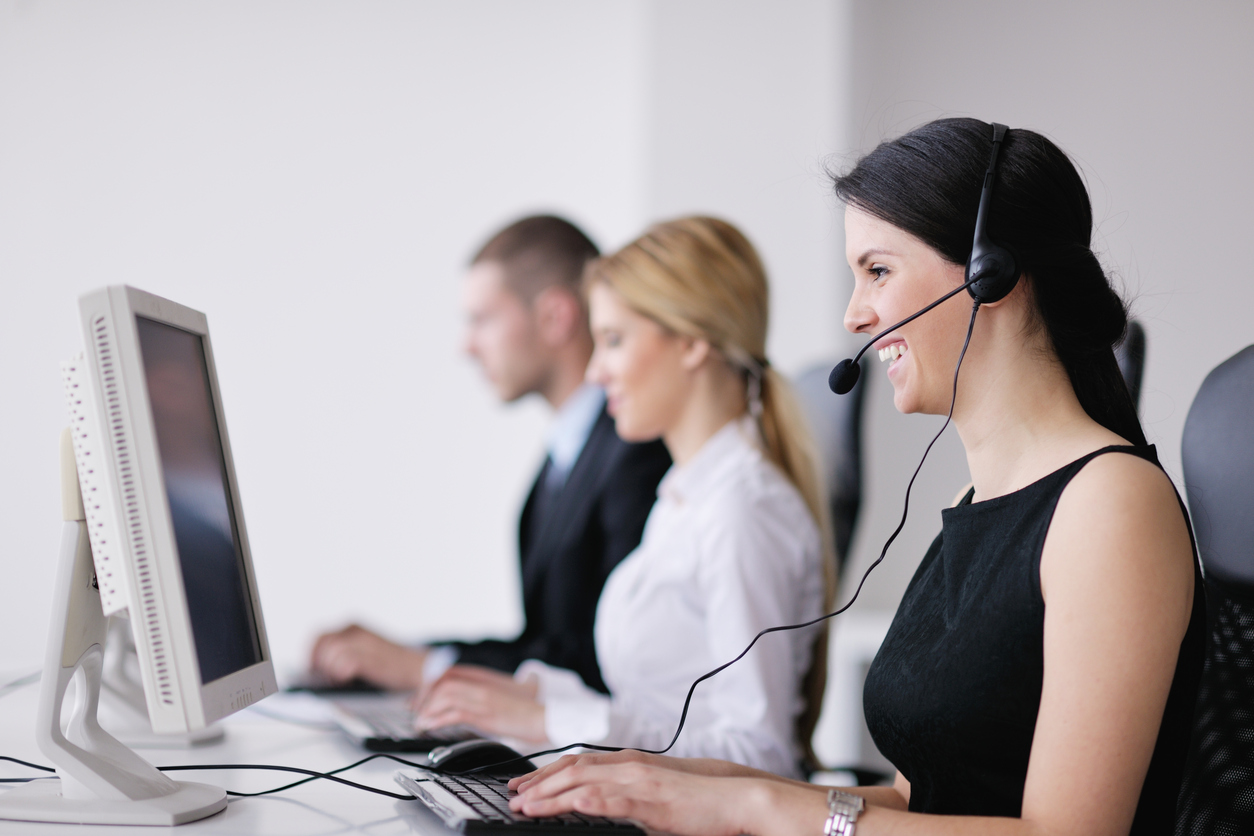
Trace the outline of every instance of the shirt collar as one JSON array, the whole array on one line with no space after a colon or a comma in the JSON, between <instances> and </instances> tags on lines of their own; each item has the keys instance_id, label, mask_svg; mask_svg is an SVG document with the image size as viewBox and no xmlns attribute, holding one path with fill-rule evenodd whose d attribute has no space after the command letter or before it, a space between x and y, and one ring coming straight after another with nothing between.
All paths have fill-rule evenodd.
<instances>
[{"instance_id":1,"label":"shirt collar","mask_svg":"<svg viewBox=\"0 0 1254 836\"><path fill-rule=\"evenodd\" d=\"M705 442L692 459L682 466L672 467L659 484L658 495L681 504L701 498L722 483L727 471L736 467L739 461L747 457L761 454L761 442L757 422L746 412L726 424Z\"/></svg>"},{"instance_id":2,"label":"shirt collar","mask_svg":"<svg viewBox=\"0 0 1254 836\"><path fill-rule=\"evenodd\" d=\"M604 391L599 387L585 383L569 396L557 411L546 434L545 446L553 467L564 474L568 472L579 456L601 411L605 401Z\"/></svg>"}]
</instances>

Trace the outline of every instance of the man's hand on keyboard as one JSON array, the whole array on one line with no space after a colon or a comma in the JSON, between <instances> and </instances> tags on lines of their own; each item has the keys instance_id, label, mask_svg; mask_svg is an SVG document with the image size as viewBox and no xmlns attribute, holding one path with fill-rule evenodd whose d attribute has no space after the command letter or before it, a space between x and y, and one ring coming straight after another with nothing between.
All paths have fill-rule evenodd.
<instances>
[{"instance_id":1,"label":"man's hand on keyboard","mask_svg":"<svg viewBox=\"0 0 1254 836\"><path fill-rule=\"evenodd\" d=\"M415 711L418 730L432 729L458 724L469 725L485 733L538 743L545 742L544 706L537 701L537 683L533 680L519 682L507 674L476 666L456 664L428 687L416 694L411 706Z\"/></svg>"},{"instance_id":2,"label":"man's hand on keyboard","mask_svg":"<svg viewBox=\"0 0 1254 836\"><path fill-rule=\"evenodd\" d=\"M354 624L335 632L324 634L317 639L311 652L310 669L337 683L360 678L387 690L415 690L422 686L425 651L398 645L366 629Z\"/></svg>"}]
</instances>

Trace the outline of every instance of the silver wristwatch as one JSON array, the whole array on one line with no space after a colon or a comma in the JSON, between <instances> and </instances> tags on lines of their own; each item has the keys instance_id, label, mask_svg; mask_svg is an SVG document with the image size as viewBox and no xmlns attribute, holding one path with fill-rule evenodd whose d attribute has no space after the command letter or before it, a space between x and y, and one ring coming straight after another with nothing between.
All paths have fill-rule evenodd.
<instances>
[{"instance_id":1,"label":"silver wristwatch","mask_svg":"<svg viewBox=\"0 0 1254 836\"><path fill-rule=\"evenodd\" d=\"M829 814L825 822L823 832L824 836L853 836L855 829L855 822L865 806L865 800L860 796L832 788L828 793L828 802Z\"/></svg>"}]
</instances>

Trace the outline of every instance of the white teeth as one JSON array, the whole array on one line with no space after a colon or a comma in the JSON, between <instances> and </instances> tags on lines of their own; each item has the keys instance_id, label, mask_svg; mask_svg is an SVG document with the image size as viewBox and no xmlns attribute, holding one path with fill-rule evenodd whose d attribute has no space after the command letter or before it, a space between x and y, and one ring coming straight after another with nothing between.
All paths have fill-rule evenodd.
<instances>
[{"instance_id":1,"label":"white teeth","mask_svg":"<svg viewBox=\"0 0 1254 836\"><path fill-rule=\"evenodd\" d=\"M881 362L888 361L893 361L900 357L904 352L902 345L898 343L895 343L878 351Z\"/></svg>"}]
</instances>

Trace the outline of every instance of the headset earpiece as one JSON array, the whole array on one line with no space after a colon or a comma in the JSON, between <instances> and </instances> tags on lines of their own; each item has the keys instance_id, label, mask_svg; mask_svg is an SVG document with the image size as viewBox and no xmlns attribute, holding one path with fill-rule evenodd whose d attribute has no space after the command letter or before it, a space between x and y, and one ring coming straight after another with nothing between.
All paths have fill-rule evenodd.
<instances>
[{"instance_id":1,"label":"headset earpiece","mask_svg":"<svg viewBox=\"0 0 1254 836\"><path fill-rule=\"evenodd\" d=\"M995 181L998 155L1007 127L993 122L993 145L988 170L985 176L978 209L972 250L966 266L965 281L972 282L967 289L970 295L981 304L996 302L1006 297L1013 289L1019 278L1018 264L1014 256L1008 249L990 241L987 236L987 218L993 185Z\"/></svg>"}]
</instances>

